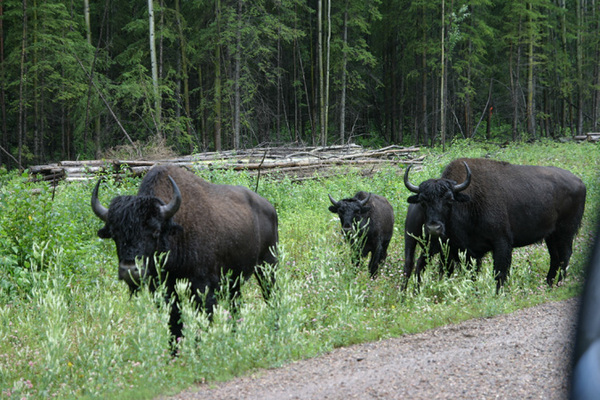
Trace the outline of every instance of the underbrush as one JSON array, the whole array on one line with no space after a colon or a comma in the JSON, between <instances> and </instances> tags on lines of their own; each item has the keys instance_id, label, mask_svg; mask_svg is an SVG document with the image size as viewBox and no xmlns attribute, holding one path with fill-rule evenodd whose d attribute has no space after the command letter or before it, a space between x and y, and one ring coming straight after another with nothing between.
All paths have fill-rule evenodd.
<instances>
[{"instance_id":1,"label":"underbrush","mask_svg":"<svg viewBox=\"0 0 600 400\"><path fill-rule=\"evenodd\" d=\"M516 163L561 166L582 177L588 189L586 210L567 277L559 287L549 288L544 282L550 261L544 244L514 250L510 279L502 292L496 296L491 257L487 256L478 275L461 265L451 276L439 277L436 259L425 269L419 289L413 276L405 292L401 291L403 259L403 229L408 193L402 184L403 168L387 167L368 177L346 168L337 178L314 179L298 185L289 179L273 180L262 178L257 191L274 204L278 212L280 228L280 259L274 296L266 303L254 278L243 286L242 303L235 314L223 300L216 308L212 320L186 302L183 308L184 335L177 358L169 352L168 313L161 291L151 295L146 289L131 297L125 284L116 280L116 256L113 242L99 239L95 233L102 225L90 210L90 193L95 182L59 185L55 191L45 185L28 183L26 177L9 174L0 180L0 396L10 398L146 398L171 393L195 383L224 380L260 368L275 367L294 360L313 356L340 346L407 334L476 317L487 317L542 303L577 296L582 286L588 252L596 224L600 182L597 144L515 144L507 147L458 141L445 154L437 149L422 151L427 156L421 170L410 171L413 183L439 176L445 164L458 156L487 156ZM328 193L337 198L351 197L358 190L373 191L389 199L395 211L395 231L386 262L380 267L378 279L370 280L365 259L359 267L352 266L350 251L340 234L338 217L328 211ZM137 189L138 179L107 180L100 195L103 205L117 194L133 194ZM256 182L245 173L212 171L199 173L213 182L239 184L254 188ZM183 281L177 289L182 298L189 298L189 289Z\"/></svg>"}]
</instances>

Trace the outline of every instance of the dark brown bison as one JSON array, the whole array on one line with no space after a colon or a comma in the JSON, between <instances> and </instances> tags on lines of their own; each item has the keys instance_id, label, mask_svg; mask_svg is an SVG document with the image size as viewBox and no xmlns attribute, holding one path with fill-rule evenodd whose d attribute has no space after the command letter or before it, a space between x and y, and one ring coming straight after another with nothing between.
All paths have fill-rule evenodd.
<instances>
[{"instance_id":1,"label":"dark brown bison","mask_svg":"<svg viewBox=\"0 0 600 400\"><path fill-rule=\"evenodd\" d=\"M405 221L405 232L404 236L405 244L405 263L404 270L410 278L413 268L419 285L422 273L428 260L433 260L433 257L441 252L441 244L438 236L431 237L424 229L425 219L425 213L423 207L418 204L409 204ZM453 262L446 266L441 260L438 265L440 278L444 273L444 267L448 268L445 272L449 275L453 274ZM476 259L476 273L481 268L482 258ZM421 254L417 260L415 265L415 260L417 247L421 248ZM405 278L402 288L405 290L409 281Z\"/></svg>"},{"instance_id":2,"label":"dark brown bison","mask_svg":"<svg viewBox=\"0 0 600 400\"><path fill-rule=\"evenodd\" d=\"M350 241L352 247L356 247L356 240L360 238L364 240L362 248L354 248L353 259L358 266L360 256L365 257L370 253L369 272L373 279L377 274L379 265L387 258L387 250L393 234L394 216L392 206L385 198L375 194L360 191L352 198L348 198L337 201L329 194L329 198L332 204L328 209L333 213L338 214L345 237Z\"/></svg>"},{"instance_id":3,"label":"dark brown bison","mask_svg":"<svg viewBox=\"0 0 600 400\"><path fill-rule=\"evenodd\" d=\"M466 251L468 257L478 259L491 250L493 254L494 271L498 290L507 279L511 263L512 249L545 240L550 256L550 267L546 281L551 286L560 268L559 282L566 271L572 251L572 243L580 225L585 205L586 189L582 181L570 172L556 167L517 165L486 159L458 159L448 165L439 179L429 179L416 186L409 182L410 166L406 171L404 177L405 186L416 195L408 197L408 203L419 205L424 216L425 233L433 238L440 238L449 243L451 262L457 262L459 251ZM412 270L408 267L405 273L409 278Z\"/></svg>"},{"instance_id":4,"label":"dark brown bison","mask_svg":"<svg viewBox=\"0 0 600 400\"><path fill-rule=\"evenodd\" d=\"M229 293L232 300L239 295L241 279L248 279L252 274L256 274L266 299L274 282L272 274L265 276L264 271L260 266L265 263L274 265L276 261L275 250L278 239L278 224L276 211L268 201L245 187L211 184L185 169L173 166L158 166L149 171L141 183L137 196L115 196L108 209L101 205L98 199L99 180L93 191L91 201L93 211L106 225L98 231L99 237L114 239L119 261L119 279L126 281L132 291L137 290L142 282L149 282L151 290L155 290L157 281L165 282L167 296L176 298L170 315L170 330L175 337L182 337L182 326L175 288L176 279L189 280L196 304L200 303L199 293L203 293L205 309L210 313L215 303L215 291L219 290L221 281L224 276L228 277ZM153 259L156 253L167 253L167 259L159 273Z\"/></svg>"}]
</instances>

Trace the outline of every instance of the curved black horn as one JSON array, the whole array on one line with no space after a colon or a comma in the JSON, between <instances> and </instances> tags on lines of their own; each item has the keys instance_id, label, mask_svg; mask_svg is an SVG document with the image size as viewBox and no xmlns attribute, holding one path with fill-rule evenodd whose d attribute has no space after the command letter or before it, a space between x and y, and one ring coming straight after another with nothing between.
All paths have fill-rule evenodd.
<instances>
[{"instance_id":1,"label":"curved black horn","mask_svg":"<svg viewBox=\"0 0 600 400\"><path fill-rule=\"evenodd\" d=\"M417 194L421 192L419 192L419 187L414 185L415 184L410 183L408 178L409 172L413 165L411 163L407 168L404 175L404 183L407 189L412 192Z\"/></svg>"},{"instance_id":2,"label":"curved black horn","mask_svg":"<svg viewBox=\"0 0 600 400\"><path fill-rule=\"evenodd\" d=\"M368 196L364 199L360 201L360 205L363 206L367 204L371 197L372 193L368 193Z\"/></svg>"},{"instance_id":3,"label":"curved black horn","mask_svg":"<svg viewBox=\"0 0 600 400\"><path fill-rule=\"evenodd\" d=\"M98 198L98 194L99 186L102 180L103 179L99 179L92 192L91 205L92 209L97 217L101 219L102 221L106 222L108 217L108 210L106 207L102 206Z\"/></svg>"},{"instance_id":4,"label":"curved black horn","mask_svg":"<svg viewBox=\"0 0 600 400\"><path fill-rule=\"evenodd\" d=\"M334 199L329 193L328 195L331 202L334 206L338 206L339 204L339 202Z\"/></svg>"},{"instance_id":5,"label":"curved black horn","mask_svg":"<svg viewBox=\"0 0 600 400\"><path fill-rule=\"evenodd\" d=\"M160 212L164 219L172 218L178 210L181 204L182 199L180 191L177 185L173 179L169 175L169 179L171 182L173 190L173 197L169 203L160 207Z\"/></svg>"},{"instance_id":6,"label":"curved black horn","mask_svg":"<svg viewBox=\"0 0 600 400\"><path fill-rule=\"evenodd\" d=\"M453 191L455 192L459 192L466 189L470 184L471 182L471 173L470 169L465 161L462 162L465 166L467 175L465 181L460 184L454 185L453 187Z\"/></svg>"}]
</instances>

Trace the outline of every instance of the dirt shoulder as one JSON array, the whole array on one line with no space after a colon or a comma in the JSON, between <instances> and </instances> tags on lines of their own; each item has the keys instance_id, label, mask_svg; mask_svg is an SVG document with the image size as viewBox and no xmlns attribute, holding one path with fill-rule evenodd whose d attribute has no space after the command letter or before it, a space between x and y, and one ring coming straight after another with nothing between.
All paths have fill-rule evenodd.
<instances>
[{"instance_id":1,"label":"dirt shoulder","mask_svg":"<svg viewBox=\"0 0 600 400\"><path fill-rule=\"evenodd\" d=\"M168 399L174 400L207 399L223 400L228 399L412 399L566 399L568 392L569 365L578 309L578 299L549 303L493 318L482 318L398 338L337 349L320 357L293 363L278 369L265 370L221 384L199 385Z\"/></svg>"}]
</instances>

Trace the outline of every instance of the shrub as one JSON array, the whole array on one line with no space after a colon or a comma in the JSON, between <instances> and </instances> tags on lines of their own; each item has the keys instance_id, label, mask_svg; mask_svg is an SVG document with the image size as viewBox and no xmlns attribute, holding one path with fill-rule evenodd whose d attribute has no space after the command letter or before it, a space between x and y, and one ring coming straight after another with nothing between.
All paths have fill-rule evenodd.
<instances>
[{"instance_id":1,"label":"shrub","mask_svg":"<svg viewBox=\"0 0 600 400\"><path fill-rule=\"evenodd\" d=\"M271 201L278 211L280 227L280 258L276 273L278 283L272 299L265 303L255 278L243 285L239 311L235 314L225 300L218 303L212 321L185 301L182 310L185 334L177 358L171 358L168 333L168 307L160 291L152 295L146 289L131 297L125 284L116 280L117 260L113 243L99 239L95 233L103 224L93 214L88 203L95 182L60 184L55 191L46 185L29 183L26 176L11 173L0 178L0 396L12 398L109 398L149 398L199 382L221 380L258 368L277 366L292 360L313 356L336 347L410 333L478 316L489 316L542 302L572 297L581 290L588 250L596 227L600 185L598 147L592 144L518 143L503 147L459 140L444 153L437 149L424 149L427 156L422 169L414 172L414 182L438 176L447 162L459 156L488 156L512 162L563 166L581 177L588 187L587 205L581 230L576 239L569 273L560 287L549 289L544 282L550 260L543 244L514 250L510 279L502 293L496 296L491 257L484 258L481 272L476 275L462 265L449 277L440 278L435 264L426 268L420 290L411 285L402 293L403 229L408 193L402 182L403 169L396 166L383 168L368 178L349 167L339 169L340 175L297 183L289 179L260 178L259 193ZM395 231L387 258L375 280L370 280L365 261L356 269L351 261L351 251L339 231L339 219L328 211L328 192L337 198L352 196L358 190L372 191L389 199L395 210ZM115 195L136 193L139 178L116 181L108 177L99 194L104 205ZM231 171L202 170L197 172L211 181L256 186L255 178ZM189 299L189 288L182 282L176 287L181 297ZM32 187L40 193L31 196Z\"/></svg>"}]
</instances>

